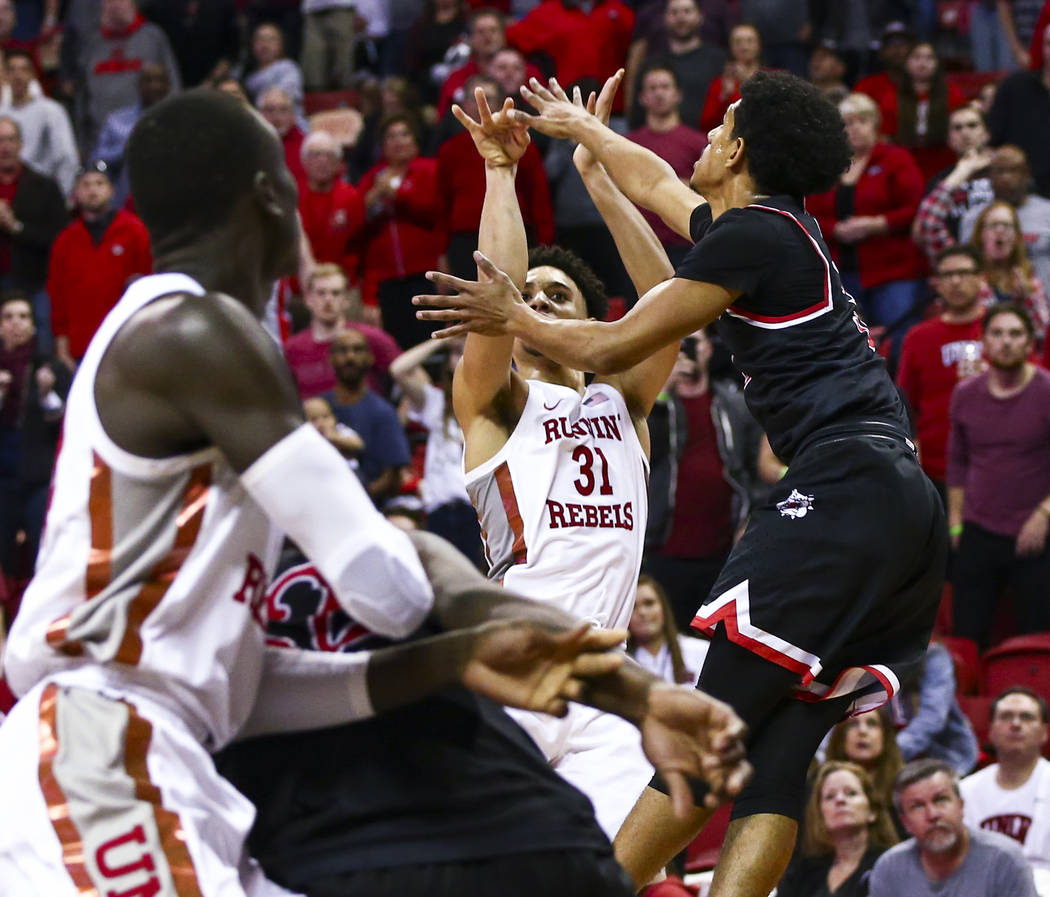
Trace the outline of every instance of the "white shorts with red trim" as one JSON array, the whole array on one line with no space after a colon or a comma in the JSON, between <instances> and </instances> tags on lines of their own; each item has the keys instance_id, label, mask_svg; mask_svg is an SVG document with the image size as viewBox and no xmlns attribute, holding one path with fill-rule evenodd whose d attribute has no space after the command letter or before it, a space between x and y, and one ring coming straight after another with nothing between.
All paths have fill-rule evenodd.
<instances>
[{"instance_id":1,"label":"white shorts with red trim","mask_svg":"<svg viewBox=\"0 0 1050 897\"><path fill-rule=\"evenodd\" d=\"M0 897L104 895L135 897L285 897L291 893L269 882L245 853L244 844L255 814L252 805L216 772L210 755L168 711L140 698L121 698L92 690L44 681L25 694L0 727L0 767L4 772L3 800L0 804Z\"/></svg>"}]
</instances>

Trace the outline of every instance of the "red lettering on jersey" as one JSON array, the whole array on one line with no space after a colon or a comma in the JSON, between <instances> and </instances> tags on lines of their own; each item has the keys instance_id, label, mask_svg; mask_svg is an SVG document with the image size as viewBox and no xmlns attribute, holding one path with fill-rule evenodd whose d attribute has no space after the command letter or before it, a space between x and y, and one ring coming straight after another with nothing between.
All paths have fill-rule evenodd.
<instances>
[{"instance_id":1,"label":"red lettering on jersey","mask_svg":"<svg viewBox=\"0 0 1050 897\"><path fill-rule=\"evenodd\" d=\"M598 507L599 515L599 521L598 526L602 528L614 528L615 524L613 521L613 510L611 506L603 505Z\"/></svg>"},{"instance_id":2,"label":"red lettering on jersey","mask_svg":"<svg viewBox=\"0 0 1050 897\"><path fill-rule=\"evenodd\" d=\"M253 554L249 554L246 559L246 569L244 581L233 597L235 601L247 604L254 619L260 627L265 630L267 621L266 607L267 577L265 569L261 561Z\"/></svg>"},{"instance_id":3,"label":"red lettering on jersey","mask_svg":"<svg viewBox=\"0 0 1050 897\"><path fill-rule=\"evenodd\" d=\"M146 835L141 825L136 825L133 829L103 843L95 852L95 861L100 872L106 878L120 877L139 871L153 872L155 868L154 861L148 852L142 854L139 859L133 862L115 866L110 865L107 856L109 852L131 843L140 844L146 844Z\"/></svg>"},{"instance_id":4,"label":"red lettering on jersey","mask_svg":"<svg viewBox=\"0 0 1050 897\"><path fill-rule=\"evenodd\" d=\"M546 502L548 514L548 526L552 529L580 526L591 528L616 528L630 530L634 529L633 511L631 503L608 505L596 505L576 503L562 504L549 498Z\"/></svg>"},{"instance_id":5,"label":"red lettering on jersey","mask_svg":"<svg viewBox=\"0 0 1050 897\"><path fill-rule=\"evenodd\" d=\"M153 897L161 891L161 885L158 879L154 876L149 879L146 883L126 890L120 891L106 890L106 897Z\"/></svg>"},{"instance_id":6,"label":"red lettering on jersey","mask_svg":"<svg viewBox=\"0 0 1050 897\"><path fill-rule=\"evenodd\" d=\"M583 524L584 519L582 513L582 505L578 503L569 503L565 506L568 514L569 526L579 526Z\"/></svg>"},{"instance_id":7,"label":"red lettering on jersey","mask_svg":"<svg viewBox=\"0 0 1050 897\"><path fill-rule=\"evenodd\" d=\"M1024 845L1033 818L1020 814L1003 814L987 818L980 823L980 828L1004 834Z\"/></svg>"},{"instance_id":8,"label":"red lettering on jersey","mask_svg":"<svg viewBox=\"0 0 1050 897\"><path fill-rule=\"evenodd\" d=\"M549 515L549 527L553 529L556 528L563 528L567 525L565 521L563 506L558 502L547 499L546 504Z\"/></svg>"},{"instance_id":9,"label":"red lettering on jersey","mask_svg":"<svg viewBox=\"0 0 1050 897\"><path fill-rule=\"evenodd\" d=\"M561 438L561 434L559 430L558 419L554 418L542 420L545 434L545 444L549 444L550 442Z\"/></svg>"},{"instance_id":10,"label":"red lettering on jersey","mask_svg":"<svg viewBox=\"0 0 1050 897\"><path fill-rule=\"evenodd\" d=\"M598 527L598 511L596 506L592 505L584 505L585 519L584 525L593 528Z\"/></svg>"},{"instance_id":11,"label":"red lettering on jersey","mask_svg":"<svg viewBox=\"0 0 1050 897\"><path fill-rule=\"evenodd\" d=\"M633 511L631 502L626 502L623 506L625 521L624 529L633 530L634 526Z\"/></svg>"},{"instance_id":12,"label":"red lettering on jersey","mask_svg":"<svg viewBox=\"0 0 1050 897\"><path fill-rule=\"evenodd\" d=\"M601 420L608 430L607 438L611 438L618 441L622 441L617 418L610 416L602 416Z\"/></svg>"}]
</instances>

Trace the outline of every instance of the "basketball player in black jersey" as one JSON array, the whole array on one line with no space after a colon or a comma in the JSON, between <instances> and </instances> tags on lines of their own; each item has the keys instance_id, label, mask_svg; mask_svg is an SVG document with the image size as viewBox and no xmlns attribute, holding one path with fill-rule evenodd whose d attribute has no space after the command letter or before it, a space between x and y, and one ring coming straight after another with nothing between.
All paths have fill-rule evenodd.
<instances>
[{"instance_id":1,"label":"basketball player in black jersey","mask_svg":"<svg viewBox=\"0 0 1050 897\"><path fill-rule=\"evenodd\" d=\"M421 317L447 324L438 336L471 332L514 335L561 364L601 373L618 371L715 320L746 382L745 397L778 456L789 462L788 472L752 519L709 595L698 595L694 627L714 634L698 687L732 705L750 727L748 750L756 775L737 800L711 891L714 897L765 897L785 870L796 836L807 766L826 731L842 716L876 706L889 698L920 663L933 628L946 547L945 518L933 487L922 473L907 435L906 415L851 296L845 293L817 224L804 210L803 196L828 189L851 158L841 117L809 84L791 76L760 73L745 83L684 186L664 161L606 128L552 81L548 89L534 80L521 93L540 113L497 116L493 127L531 126L551 136L574 139L591 150L629 199L651 210L695 245L672 278L650 290L625 317L613 323L556 320L533 313L506 276L478 254L481 283L431 274L451 295L417 298ZM617 855L640 887L704 825L711 811L698 805L686 819L676 818L656 778L616 836Z\"/></svg>"}]
</instances>

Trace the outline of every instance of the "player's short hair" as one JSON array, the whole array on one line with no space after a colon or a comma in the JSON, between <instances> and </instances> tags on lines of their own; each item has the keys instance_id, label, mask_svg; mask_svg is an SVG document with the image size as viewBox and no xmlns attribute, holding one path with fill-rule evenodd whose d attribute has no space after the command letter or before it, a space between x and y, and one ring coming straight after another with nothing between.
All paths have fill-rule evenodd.
<instances>
[{"instance_id":1,"label":"player's short hair","mask_svg":"<svg viewBox=\"0 0 1050 897\"><path fill-rule=\"evenodd\" d=\"M939 269L940 265L945 259L953 257L964 257L970 259L974 264L977 272L983 271L984 265L979 251L974 247L968 244L954 244L954 245L943 248L936 253L935 260L935 271Z\"/></svg>"},{"instance_id":2,"label":"player's short hair","mask_svg":"<svg viewBox=\"0 0 1050 897\"><path fill-rule=\"evenodd\" d=\"M1050 721L1050 709L1045 698L1027 687L1021 686L1011 686L1003 691L994 698L989 708L989 720L994 721L998 705L1002 700L1011 695L1019 694L1029 698L1038 705L1041 721L1045 724ZM0 299L0 308L3 304L3 299Z\"/></svg>"},{"instance_id":3,"label":"player's short hair","mask_svg":"<svg viewBox=\"0 0 1050 897\"><path fill-rule=\"evenodd\" d=\"M588 316L600 321L605 319L608 313L608 299L604 285L587 263L573 252L556 245L543 245L534 247L528 253L528 268L547 266L557 268L570 277L580 290L584 300Z\"/></svg>"},{"instance_id":4,"label":"player's short hair","mask_svg":"<svg viewBox=\"0 0 1050 897\"><path fill-rule=\"evenodd\" d=\"M987 311L983 320L982 333L986 333L994 319L1005 314L1012 314L1019 318L1030 338L1035 339L1035 326L1030 314L1024 306L1019 303L1011 301L993 304Z\"/></svg>"},{"instance_id":5,"label":"player's short hair","mask_svg":"<svg viewBox=\"0 0 1050 897\"><path fill-rule=\"evenodd\" d=\"M830 189L850 163L852 155L840 112L810 83L786 73L760 71L744 82L735 113L734 136L745 140L749 171L760 192L774 195L785 194L798 198Z\"/></svg>"},{"instance_id":6,"label":"player's short hair","mask_svg":"<svg viewBox=\"0 0 1050 897\"><path fill-rule=\"evenodd\" d=\"M263 140L266 125L255 112L227 93L198 87L169 96L144 112L129 137L125 159L137 214L144 221L154 243L172 233L195 228L204 234L227 222L239 199L252 190L257 171L276 167L282 161L278 142Z\"/></svg>"},{"instance_id":7,"label":"player's short hair","mask_svg":"<svg viewBox=\"0 0 1050 897\"><path fill-rule=\"evenodd\" d=\"M330 263L319 263L313 266L305 282L304 288L307 293L312 289L316 281L323 278L334 277L342 277L344 289L348 286L349 280L343 268L339 264L328 262Z\"/></svg>"},{"instance_id":8,"label":"player's short hair","mask_svg":"<svg viewBox=\"0 0 1050 897\"><path fill-rule=\"evenodd\" d=\"M945 761L932 758L925 758L911 761L903 767L897 775L893 785L893 802L898 814L902 814L901 796L906 789L917 783L928 779L941 772L945 773L949 779L956 797L961 798L957 774L953 767Z\"/></svg>"}]
</instances>

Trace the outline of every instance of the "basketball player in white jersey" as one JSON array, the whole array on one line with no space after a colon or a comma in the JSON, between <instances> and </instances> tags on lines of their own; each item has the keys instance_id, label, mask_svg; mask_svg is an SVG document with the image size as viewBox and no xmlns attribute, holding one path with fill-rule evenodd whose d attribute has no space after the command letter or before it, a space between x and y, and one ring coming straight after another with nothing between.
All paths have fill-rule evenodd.
<instances>
[{"instance_id":1,"label":"basketball player in white jersey","mask_svg":"<svg viewBox=\"0 0 1050 897\"><path fill-rule=\"evenodd\" d=\"M600 650L615 634L545 638L540 626L491 628L404 645L366 659L264 649L262 602L282 529L295 539L333 585L343 608L376 632L393 637L407 636L426 618L448 628L516 615L515 603L470 580L470 565L434 541L413 543L382 519L338 455L302 418L297 395L277 348L258 322L275 279L295 269L297 193L276 138L256 114L218 92L195 90L172 97L145 115L130 138L127 159L137 206L151 233L157 274L133 283L92 341L72 388L41 556L7 646L5 673L21 700L0 728L0 767L5 775L0 814L0 895L248 895L285 893L264 879L243 853L253 807L215 772L208 752L241 735L328 726L409 701L446 682L463 681L501 700L558 712L584 688L578 675L596 673L588 699L629 715L643 726L657 766L695 774L709 767L727 794L743 774L736 718L715 701L690 703L619 668L611 673L604 655L574 659L582 647ZM565 615L545 618L565 632ZM533 602L517 601L534 620Z\"/></svg>"},{"instance_id":2,"label":"basketball player in white jersey","mask_svg":"<svg viewBox=\"0 0 1050 897\"><path fill-rule=\"evenodd\" d=\"M505 586L605 628L625 627L631 616L646 523L649 437L646 419L677 358L677 346L669 346L629 370L585 384L583 372L555 362L513 338L492 338L470 333L453 381L454 409L464 434L466 485L481 521L491 578L501 580ZM533 308L558 318L605 317L604 289L589 268L576 256L557 247L540 247L529 253L514 186L516 164L528 139L494 122L483 91L476 90L480 122L456 110L486 161L486 189L478 249L509 273ZM600 825L612 838L653 774L639 746L638 732L620 719L576 706L564 721L526 712L511 713L545 752L556 770L591 798ZM590 192L609 227L639 295L671 275L673 269L650 227L584 149L575 158ZM596 109L606 117L620 79L606 83Z\"/></svg>"}]
</instances>

